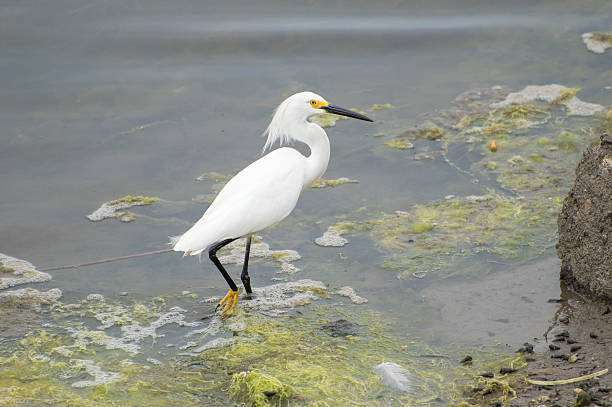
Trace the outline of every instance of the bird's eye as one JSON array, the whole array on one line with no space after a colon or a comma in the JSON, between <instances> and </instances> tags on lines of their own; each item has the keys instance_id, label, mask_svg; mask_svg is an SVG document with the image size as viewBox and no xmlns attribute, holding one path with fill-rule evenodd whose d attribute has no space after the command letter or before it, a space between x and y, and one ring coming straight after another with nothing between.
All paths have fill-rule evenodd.
<instances>
[{"instance_id":1,"label":"bird's eye","mask_svg":"<svg viewBox=\"0 0 612 407\"><path fill-rule=\"evenodd\" d=\"M316 105L316 101L315 100L311 100L310 103L313 107L314 106Z\"/></svg>"}]
</instances>

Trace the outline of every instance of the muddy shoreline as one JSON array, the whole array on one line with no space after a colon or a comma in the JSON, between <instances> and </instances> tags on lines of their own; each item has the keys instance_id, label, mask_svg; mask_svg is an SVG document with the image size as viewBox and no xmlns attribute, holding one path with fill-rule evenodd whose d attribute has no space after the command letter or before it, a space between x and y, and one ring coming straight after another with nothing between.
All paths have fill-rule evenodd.
<instances>
[{"instance_id":1,"label":"muddy shoreline","mask_svg":"<svg viewBox=\"0 0 612 407\"><path fill-rule=\"evenodd\" d=\"M612 304L604 302L594 302L562 286L561 298L550 301L558 301L560 306L550 326L545 330L543 337L534 339L546 343L548 350L525 355L529 365L516 374L524 374L528 379L546 381L571 379L601 371L612 366ZM550 386L533 385L521 380L516 389L518 398L508 402L507 406L612 406L612 374L608 372L598 377L580 382Z\"/></svg>"}]
</instances>

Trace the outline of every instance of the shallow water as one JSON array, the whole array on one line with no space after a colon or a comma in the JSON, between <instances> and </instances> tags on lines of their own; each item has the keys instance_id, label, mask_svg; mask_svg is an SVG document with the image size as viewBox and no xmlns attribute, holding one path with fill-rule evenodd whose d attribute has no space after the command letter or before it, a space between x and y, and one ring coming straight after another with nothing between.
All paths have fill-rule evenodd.
<instances>
[{"instance_id":1,"label":"shallow water","mask_svg":"<svg viewBox=\"0 0 612 407\"><path fill-rule=\"evenodd\" d=\"M342 120L327 130L332 144L332 159L324 178L350 177L360 183L307 191L288 220L260 234L272 249L297 249L303 259L293 263L302 270L288 279L313 278L334 287L351 285L370 302L361 306L364 312L380 312L396 333L419 337L429 344L499 344L509 352L529 338L541 336L558 305L546 301L559 296L558 267L553 248L534 259L492 262L476 255L452 274L398 280L395 272L380 267L389 255L363 234L348 235L349 244L341 248L321 248L313 243L330 225L361 212L364 219L453 196L483 195L495 184L474 184L471 176L455 170L438 155L431 160L413 160L414 153L388 149L383 142L424 121L423 114L449 108L457 95L470 89L503 85L516 92L526 85L555 83L582 88L580 98L593 103L612 104L612 54L597 56L587 51L579 38L583 32L610 29L612 9L607 1L523 2L482 6L481 2L432 1L425 4L355 2L303 3L297 8L274 1L228 5L224 2L146 2L107 1L89 4L62 0L44 4L9 1L0 6L0 70L3 80L0 89L0 176L2 217L0 251L47 267L164 248L169 236L180 234L198 219L206 205L192 199L211 192L213 181L195 182L200 173L215 171L228 176L258 157L264 140L260 137L275 106L287 96L301 90L313 90L337 105L365 110L377 123ZM163 255L52 273L53 280L36 288L61 287L65 301L79 301L91 292L121 300L120 293L127 291L131 301L190 291L203 298L225 293L225 283L211 264L173 254ZM126 225L113 218L95 224L84 218L104 202L131 194L161 197L162 203L131 209L138 219ZM279 268L265 261L251 266L253 286L271 285ZM393 109L366 110L375 103L391 103ZM437 145L424 143L419 146L437 152Z\"/></svg>"}]
</instances>

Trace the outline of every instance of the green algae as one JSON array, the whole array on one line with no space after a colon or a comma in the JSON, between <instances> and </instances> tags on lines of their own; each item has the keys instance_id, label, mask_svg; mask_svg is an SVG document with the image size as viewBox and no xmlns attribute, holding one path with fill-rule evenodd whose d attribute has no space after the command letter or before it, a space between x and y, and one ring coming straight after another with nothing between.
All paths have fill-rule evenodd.
<instances>
[{"instance_id":1,"label":"green algae","mask_svg":"<svg viewBox=\"0 0 612 407\"><path fill-rule=\"evenodd\" d=\"M530 154L528 157L529 160L538 163L542 163L550 160L548 159L543 156L539 154L537 154L533 153L535 154Z\"/></svg>"},{"instance_id":2,"label":"green algae","mask_svg":"<svg viewBox=\"0 0 612 407\"><path fill-rule=\"evenodd\" d=\"M313 188L324 188L331 187L333 188L345 184L356 184L360 182L357 180L351 179L344 177L336 179L324 179L320 178L315 181L311 186Z\"/></svg>"},{"instance_id":3,"label":"green algae","mask_svg":"<svg viewBox=\"0 0 612 407\"><path fill-rule=\"evenodd\" d=\"M133 206L137 206L150 205L161 200L157 197L135 196L129 195L122 198L104 203L97 210L86 216L90 221L97 222L109 218L119 218L124 222L130 222L135 219L135 215L127 212L117 212L121 210L129 208Z\"/></svg>"},{"instance_id":4,"label":"green algae","mask_svg":"<svg viewBox=\"0 0 612 407\"><path fill-rule=\"evenodd\" d=\"M556 144L560 149L565 150L576 150L582 145L582 141L580 137L568 131L562 131L556 139Z\"/></svg>"},{"instance_id":5,"label":"green algae","mask_svg":"<svg viewBox=\"0 0 612 407\"><path fill-rule=\"evenodd\" d=\"M603 110L597 113L596 114L597 121L596 130L599 133L606 133L612 136L612 107L609 106Z\"/></svg>"},{"instance_id":6,"label":"green algae","mask_svg":"<svg viewBox=\"0 0 612 407\"><path fill-rule=\"evenodd\" d=\"M16 405L93 406L168 406L172 405L197 406L209 400L218 402L219 397L211 389L215 388L215 381L205 378L203 373L178 369L175 364L158 362L152 368L153 359L144 362L128 349L115 346L118 342L104 342L110 337L105 330L116 326L129 329L125 332L138 332L138 326L146 327L146 321L151 321L168 311L162 301L151 300L148 304L136 303L132 306L110 303L96 296L89 296L93 299L74 304L54 304L38 314L51 322L48 329L31 331L22 338L0 344L0 386L3 390L0 400L0 404L9 406ZM102 324L97 331L87 328L88 322L93 318Z\"/></svg>"},{"instance_id":7,"label":"green algae","mask_svg":"<svg viewBox=\"0 0 612 407\"><path fill-rule=\"evenodd\" d=\"M340 221L331 226L342 233L347 233L356 230L365 230L366 227L367 229L367 225L359 224L356 222L352 222Z\"/></svg>"},{"instance_id":8,"label":"green algae","mask_svg":"<svg viewBox=\"0 0 612 407\"><path fill-rule=\"evenodd\" d=\"M492 124L485 127L479 132L482 137L487 138L503 138L509 134L509 130L506 124Z\"/></svg>"},{"instance_id":9,"label":"green algae","mask_svg":"<svg viewBox=\"0 0 612 407\"><path fill-rule=\"evenodd\" d=\"M217 182L226 180L229 176L216 172L212 171L214 172L206 172L202 174L196 178L196 181L200 182L205 181L212 181Z\"/></svg>"},{"instance_id":10,"label":"green algae","mask_svg":"<svg viewBox=\"0 0 612 407\"><path fill-rule=\"evenodd\" d=\"M425 233L433 229L434 225L428 222L426 222L420 221L413 224L409 227L410 231L417 234Z\"/></svg>"},{"instance_id":11,"label":"green algae","mask_svg":"<svg viewBox=\"0 0 612 407\"><path fill-rule=\"evenodd\" d=\"M542 137L537 139L537 146L545 146L551 143L551 139L544 137Z\"/></svg>"},{"instance_id":12,"label":"green algae","mask_svg":"<svg viewBox=\"0 0 612 407\"><path fill-rule=\"evenodd\" d=\"M376 104L372 105L370 109L373 110L381 110L394 108L392 107L394 106L388 103L386 104Z\"/></svg>"},{"instance_id":13,"label":"green algae","mask_svg":"<svg viewBox=\"0 0 612 407\"><path fill-rule=\"evenodd\" d=\"M515 389L523 385L526 377L525 373L519 372L520 373L506 374L501 373L492 377L485 377L478 375L467 385L463 389L466 399L457 404L457 407L477 405L475 406L488 405L508 405L508 403L515 399L517 394ZM518 371L527 366L527 361L521 356L507 358L490 365L488 371L499 371L501 367L511 368Z\"/></svg>"},{"instance_id":14,"label":"green algae","mask_svg":"<svg viewBox=\"0 0 612 407\"><path fill-rule=\"evenodd\" d=\"M15 269L12 267L5 266L1 261L0 264L0 272L5 273L11 273L15 272Z\"/></svg>"},{"instance_id":15,"label":"green algae","mask_svg":"<svg viewBox=\"0 0 612 407\"><path fill-rule=\"evenodd\" d=\"M291 253L287 251L275 251L271 253L272 258L277 261L282 261L285 259L289 258L291 255Z\"/></svg>"},{"instance_id":16,"label":"green algae","mask_svg":"<svg viewBox=\"0 0 612 407\"><path fill-rule=\"evenodd\" d=\"M438 127L434 126L423 129L422 128L423 137L428 140L439 140L444 137L445 133L445 131Z\"/></svg>"},{"instance_id":17,"label":"green algae","mask_svg":"<svg viewBox=\"0 0 612 407\"><path fill-rule=\"evenodd\" d=\"M324 128L334 127L337 121L346 117L338 115L326 113L317 115L311 117L310 120L315 123Z\"/></svg>"},{"instance_id":18,"label":"green algae","mask_svg":"<svg viewBox=\"0 0 612 407\"><path fill-rule=\"evenodd\" d=\"M517 120L528 120L538 116L544 113L544 110L535 106L533 103L527 103L523 104L514 104L497 109L490 112L490 117L495 121L504 121L509 120L516 123Z\"/></svg>"},{"instance_id":19,"label":"green algae","mask_svg":"<svg viewBox=\"0 0 612 407\"><path fill-rule=\"evenodd\" d=\"M512 198L497 194L490 194L482 196L452 198L423 205L415 205L410 211L397 215L388 215L374 222L372 232L378 246L392 253L382 267L399 271L398 277L402 278L440 270L453 271L454 259L486 253L494 254L503 258L534 255L538 252L537 247L548 244L554 236L553 228L556 220L555 216L561 205L560 200L547 200L543 201Z\"/></svg>"},{"instance_id":20,"label":"green algae","mask_svg":"<svg viewBox=\"0 0 612 407\"><path fill-rule=\"evenodd\" d=\"M551 247L556 237L556 219L564 195L569 188L582 149L598 140L597 132L585 127L585 119L571 117L562 105L580 90L568 88L555 103L537 101L491 108L495 100L464 103L454 110L439 113L419 127L406 131L399 136L386 141L387 146L425 139L425 129L435 127L441 129L442 137L430 137L439 140L445 161L458 171L486 184L482 196L453 198L400 209L396 214L362 220L358 223L371 225L369 235L378 247L387 252L387 258L381 263L383 268L396 271L399 277L422 277L431 272L452 273L474 256L484 256L494 262L495 258L523 262L535 258ZM608 108L598 113L593 123L601 131L612 126L612 109ZM454 150L477 154L461 155L461 165L452 158ZM496 140L497 150L493 151L489 149L490 140ZM434 225L423 231L420 225ZM467 156L471 162L464 163Z\"/></svg>"},{"instance_id":21,"label":"green algae","mask_svg":"<svg viewBox=\"0 0 612 407\"><path fill-rule=\"evenodd\" d=\"M303 317L270 319L260 315L242 314L237 317L245 319L244 330L234 334L235 342L229 346L205 351L196 358L206 364L210 372L219 371L219 375L230 373L232 378L225 378L221 388L229 387L233 399L252 406L284 405L303 404L313 406L351 405L362 406L412 405L420 401L437 399L456 403L461 397L457 389L474 379L464 367L447 359L420 359L418 355L440 354L440 350L433 349L420 342L401 338L388 332L379 315L355 313L343 313L324 306ZM391 390L372 369L379 363L392 360L407 368L415 388L414 392L408 393ZM341 336L330 335L324 327L337 317L346 318L345 322L355 327L354 333ZM499 354L492 354L482 358L489 363L505 359Z\"/></svg>"},{"instance_id":22,"label":"green algae","mask_svg":"<svg viewBox=\"0 0 612 407\"><path fill-rule=\"evenodd\" d=\"M408 148L412 148L412 142L423 139L434 141L438 141L446 137L446 133L444 129L430 122L427 122L416 128L405 131L398 136L386 142L387 145L393 148L398 148L403 149ZM402 148L403 145L408 146Z\"/></svg>"},{"instance_id":23,"label":"green algae","mask_svg":"<svg viewBox=\"0 0 612 407\"><path fill-rule=\"evenodd\" d=\"M382 406L426 404L435 400L450 406L463 400L462 388L477 379L472 371L457 362L466 347L433 348L418 340L393 333L391 324L378 314L353 310L355 306L338 304L338 296L322 284L302 285L301 293L318 299L317 303L304 306L294 313L274 313L267 301L278 297L276 292L257 292L252 304L261 299L264 308L254 308L244 301L230 317L212 316L201 329L177 335L183 326L195 327L181 318L195 307L201 308L201 301L185 295L116 301L97 294L89 294L86 300L70 304L58 303L45 307L37 314L47 322L45 329L33 330L18 339L0 341L0 386L3 390L0 400L2 405L115 406L231 405L237 403L252 406L285 405L331 406L335 405ZM373 369L382 362L397 363L407 370L413 391L409 393L389 387ZM504 360L504 355L478 348L469 350L477 360L474 365L481 369ZM339 230L355 232L371 230L376 225L342 221L335 225ZM179 325L162 333L174 335L172 348L164 347L169 341L155 331L167 322ZM418 212L424 219L436 216L430 209L423 209ZM176 351L201 345L202 341L208 341L198 349L184 353ZM295 297L284 304L307 304ZM346 333L329 330L328 326L337 326ZM431 359L426 356L441 354L449 357Z\"/></svg>"},{"instance_id":24,"label":"green algae","mask_svg":"<svg viewBox=\"0 0 612 407\"><path fill-rule=\"evenodd\" d=\"M129 223L135 220L136 220L137 216L133 213L129 212L125 212L120 215L118 214L117 216L121 222L125 223Z\"/></svg>"},{"instance_id":25,"label":"green algae","mask_svg":"<svg viewBox=\"0 0 612 407\"><path fill-rule=\"evenodd\" d=\"M483 120L485 119L485 115L481 114L467 114L463 116L462 116L458 123L454 126L459 129L464 129L468 127L477 121Z\"/></svg>"},{"instance_id":26,"label":"green algae","mask_svg":"<svg viewBox=\"0 0 612 407\"><path fill-rule=\"evenodd\" d=\"M395 149L404 150L413 148L413 144L407 141L398 139L394 139L387 141L385 144L389 147Z\"/></svg>"},{"instance_id":27,"label":"green algae","mask_svg":"<svg viewBox=\"0 0 612 407\"><path fill-rule=\"evenodd\" d=\"M358 109L356 108L351 108L348 110L364 115L366 115L366 112Z\"/></svg>"},{"instance_id":28,"label":"green algae","mask_svg":"<svg viewBox=\"0 0 612 407\"><path fill-rule=\"evenodd\" d=\"M591 36L592 39L597 41L600 42L608 44L612 47L612 33L604 32L593 32Z\"/></svg>"},{"instance_id":29,"label":"green algae","mask_svg":"<svg viewBox=\"0 0 612 407\"><path fill-rule=\"evenodd\" d=\"M163 361L139 356L118 348L108 348L99 342L110 335L113 326L124 327L138 320L143 324L165 313L179 297L169 297L125 305L89 295L91 299L74 304L61 304L50 307L42 314L54 323L47 329L32 331L19 340L0 343L0 381L2 405L115 406L229 405L236 402L251 406L286 405L304 405L321 406L342 405L371 406L410 405L428 400L442 400L447 404L459 403L462 398L459 389L477 379L469 370L455 361L466 348L434 349L420 341L393 334L380 315L343 309L336 304L304 307L298 316L269 316L264 313L239 309L232 317L224 320L214 319L205 331L228 338L222 345L207 347L188 356L164 357ZM407 369L415 391L408 393L389 388L372 369L384 360L399 363ZM481 356L479 367L503 361L505 356L498 353L475 349L473 354ZM331 335L326 327L344 320L351 332L341 336ZM84 322L93 317L104 325L98 331L85 329ZM180 296L183 306L191 307L196 304L195 300ZM449 358L429 360L426 355L448 354Z\"/></svg>"},{"instance_id":30,"label":"green algae","mask_svg":"<svg viewBox=\"0 0 612 407\"><path fill-rule=\"evenodd\" d=\"M504 138L510 135L514 131L532 126L549 117L547 111L543 108L538 106L533 103L526 103L522 104L514 104L499 108L465 115L455 124L451 127L461 130L459 135L469 134L483 139L494 138Z\"/></svg>"},{"instance_id":31,"label":"green algae","mask_svg":"<svg viewBox=\"0 0 612 407\"><path fill-rule=\"evenodd\" d=\"M521 104L513 104L499 108L491 109L482 104L469 105L467 111L453 112L442 112L436 120L426 122L420 126L406 131L386 142L388 146L398 148L409 141L424 139L441 142L442 146L446 148L459 142L465 141L467 135L474 142L479 141L483 142L492 139L507 139L516 133L540 124L549 120L551 116L548 104L528 102ZM511 140L510 144L520 143L520 140Z\"/></svg>"},{"instance_id":32,"label":"green algae","mask_svg":"<svg viewBox=\"0 0 612 407\"><path fill-rule=\"evenodd\" d=\"M555 104L559 105L567 103L569 100L576 96L576 94L582 90L581 88L571 88L567 89L563 88L565 89L560 89L560 96L550 102L551 104Z\"/></svg>"},{"instance_id":33,"label":"green algae","mask_svg":"<svg viewBox=\"0 0 612 407\"><path fill-rule=\"evenodd\" d=\"M157 197L135 196L128 195L122 198L108 202L109 205L114 206L119 206L128 205L132 206L137 205L150 205L161 200Z\"/></svg>"},{"instance_id":34,"label":"green algae","mask_svg":"<svg viewBox=\"0 0 612 407\"><path fill-rule=\"evenodd\" d=\"M287 401L296 393L291 387L280 382L277 378L260 372L250 371L249 373L243 372L232 375L232 382L230 386L230 391L231 397L235 400L243 402L252 407L262 407L269 406L272 400Z\"/></svg>"},{"instance_id":35,"label":"green algae","mask_svg":"<svg viewBox=\"0 0 612 407\"><path fill-rule=\"evenodd\" d=\"M120 378L118 381L96 385L85 390L68 384L66 378L82 378L83 371L73 358L57 361L61 356L55 356L47 360L44 356L47 349L59 347L63 340L61 336L41 331L30 335L21 341L13 356L0 359L0 387L4 389L0 400L5 406L19 405L88 406L102 407L113 406L172 406L180 399L180 405L189 406L198 406L207 397L205 390L214 387L214 383L204 379L200 372L185 372L166 366L158 366L154 369L145 369L141 366L123 363L118 359L106 360L100 355L87 355L85 360L95 360L97 364L106 369L115 369Z\"/></svg>"}]
</instances>

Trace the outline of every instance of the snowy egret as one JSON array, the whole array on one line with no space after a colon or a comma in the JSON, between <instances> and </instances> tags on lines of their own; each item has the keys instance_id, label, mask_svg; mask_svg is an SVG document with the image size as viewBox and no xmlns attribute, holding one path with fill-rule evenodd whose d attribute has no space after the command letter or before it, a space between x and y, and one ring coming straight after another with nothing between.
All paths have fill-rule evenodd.
<instances>
[{"instance_id":1,"label":"snowy egret","mask_svg":"<svg viewBox=\"0 0 612 407\"><path fill-rule=\"evenodd\" d=\"M326 170L330 156L330 144L326 132L317 124L307 120L312 116L328 113L350 117L371 122L372 120L364 115L330 104L320 96L312 92L302 92L290 96L278 106L267 129L267 138L264 151L268 149L277 141L282 145L293 140L305 143L311 149L308 158L293 148L282 147L268 153L239 172L226 184L200 219L182 235L175 239L173 249L188 255L197 255L207 249L209 257L224 277L230 289L216 307L223 306L223 314L235 307L238 299L238 288L217 257L217 251L238 238L247 237L245 254L241 278L247 293L252 293L248 271L249 256L252 234L281 221L293 210L302 191L311 186Z\"/></svg>"}]
</instances>

